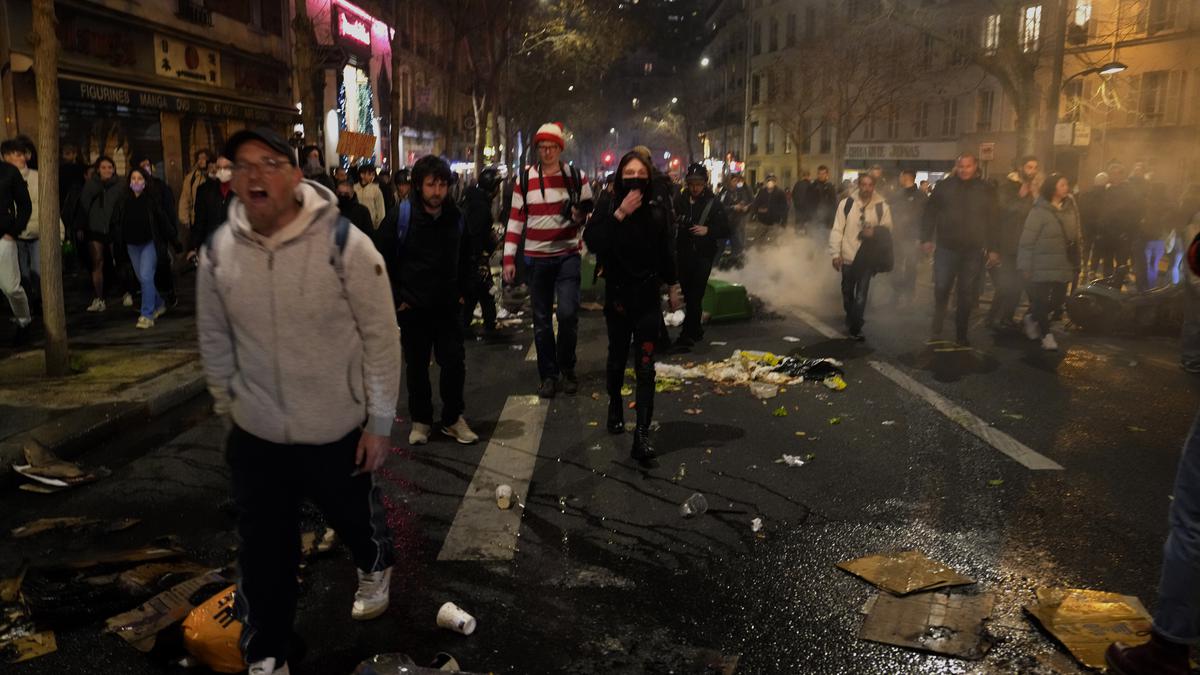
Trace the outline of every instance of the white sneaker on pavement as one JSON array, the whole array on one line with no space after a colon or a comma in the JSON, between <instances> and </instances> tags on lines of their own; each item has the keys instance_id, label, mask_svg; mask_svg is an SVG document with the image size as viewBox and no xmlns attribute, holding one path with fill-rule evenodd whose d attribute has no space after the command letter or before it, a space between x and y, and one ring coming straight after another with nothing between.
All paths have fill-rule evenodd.
<instances>
[{"instance_id":1,"label":"white sneaker on pavement","mask_svg":"<svg viewBox=\"0 0 1200 675\"><path fill-rule=\"evenodd\" d=\"M122 299L122 305L125 307L133 307L133 296L129 293L125 293Z\"/></svg>"},{"instance_id":2,"label":"white sneaker on pavement","mask_svg":"<svg viewBox=\"0 0 1200 675\"><path fill-rule=\"evenodd\" d=\"M464 417L460 415L456 422L452 425L447 427L443 425L442 433L455 439L458 443L467 445L476 443L479 439L478 435L470 429Z\"/></svg>"},{"instance_id":3,"label":"white sneaker on pavement","mask_svg":"<svg viewBox=\"0 0 1200 675\"><path fill-rule=\"evenodd\" d=\"M140 315L135 325L135 329L149 329L155 326L155 320Z\"/></svg>"},{"instance_id":4,"label":"white sneaker on pavement","mask_svg":"<svg viewBox=\"0 0 1200 675\"><path fill-rule=\"evenodd\" d=\"M1030 340L1038 340L1040 335L1039 327L1031 314L1027 313L1024 317L1022 322L1025 335Z\"/></svg>"},{"instance_id":5,"label":"white sneaker on pavement","mask_svg":"<svg viewBox=\"0 0 1200 675\"><path fill-rule=\"evenodd\" d=\"M381 571L369 573L357 570L358 580L358 586L352 608L352 618L361 621L371 620L380 616L387 610L389 603L390 579L392 567Z\"/></svg>"},{"instance_id":6,"label":"white sneaker on pavement","mask_svg":"<svg viewBox=\"0 0 1200 675\"><path fill-rule=\"evenodd\" d=\"M86 310L88 312L102 312L106 311L106 302L101 298L94 298L93 300Z\"/></svg>"},{"instance_id":7,"label":"white sneaker on pavement","mask_svg":"<svg viewBox=\"0 0 1200 675\"><path fill-rule=\"evenodd\" d=\"M1058 346L1057 341L1052 333L1047 333L1041 340L1041 349L1048 351L1058 351Z\"/></svg>"},{"instance_id":8,"label":"white sneaker on pavement","mask_svg":"<svg viewBox=\"0 0 1200 675\"><path fill-rule=\"evenodd\" d=\"M414 446L419 445L423 445L427 443L432 429L431 425L414 422L409 437L409 444Z\"/></svg>"},{"instance_id":9,"label":"white sneaker on pavement","mask_svg":"<svg viewBox=\"0 0 1200 675\"><path fill-rule=\"evenodd\" d=\"M270 657L249 665L248 675L290 675L289 669L286 663L276 667L276 658Z\"/></svg>"}]
</instances>

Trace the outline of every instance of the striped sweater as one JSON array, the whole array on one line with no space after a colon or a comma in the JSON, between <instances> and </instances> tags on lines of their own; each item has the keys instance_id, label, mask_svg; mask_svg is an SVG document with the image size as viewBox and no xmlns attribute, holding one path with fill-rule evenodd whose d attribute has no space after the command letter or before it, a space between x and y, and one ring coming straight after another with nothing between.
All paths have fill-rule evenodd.
<instances>
[{"instance_id":1,"label":"striped sweater","mask_svg":"<svg viewBox=\"0 0 1200 675\"><path fill-rule=\"evenodd\" d=\"M519 180L514 187L511 210L504 245L504 265L512 264L523 237L525 242L525 255L531 257L556 257L581 251L580 225L562 217L563 204L569 199L567 176L572 169L565 167L562 173L546 177L544 183L540 173L540 165L529 168L527 195L523 190ZM580 201L587 201L593 198L591 189L583 172L576 171Z\"/></svg>"}]
</instances>

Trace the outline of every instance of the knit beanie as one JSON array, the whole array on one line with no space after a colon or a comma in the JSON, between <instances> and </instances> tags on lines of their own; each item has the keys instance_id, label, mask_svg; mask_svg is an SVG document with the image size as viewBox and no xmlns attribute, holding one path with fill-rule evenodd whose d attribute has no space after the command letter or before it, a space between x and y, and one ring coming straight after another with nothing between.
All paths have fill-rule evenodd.
<instances>
[{"instance_id":1,"label":"knit beanie","mask_svg":"<svg viewBox=\"0 0 1200 675\"><path fill-rule=\"evenodd\" d=\"M557 144L561 149L565 149L565 145L564 132L562 124L556 122L543 124L536 133L534 139L535 144L545 141Z\"/></svg>"}]
</instances>

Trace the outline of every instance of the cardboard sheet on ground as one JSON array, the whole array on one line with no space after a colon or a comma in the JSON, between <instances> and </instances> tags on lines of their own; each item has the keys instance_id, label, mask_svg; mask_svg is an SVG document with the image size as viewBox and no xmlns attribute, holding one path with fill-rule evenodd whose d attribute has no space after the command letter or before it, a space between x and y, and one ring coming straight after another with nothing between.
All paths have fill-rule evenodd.
<instances>
[{"instance_id":1,"label":"cardboard sheet on ground","mask_svg":"<svg viewBox=\"0 0 1200 675\"><path fill-rule=\"evenodd\" d=\"M942 588L974 584L974 580L961 574L941 563L931 560L918 550L912 550L888 554L876 554L840 563L837 567L863 579L883 590L899 596Z\"/></svg>"},{"instance_id":2,"label":"cardboard sheet on ground","mask_svg":"<svg viewBox=\"0 0 1200 675\"><path fill-rule=\"evenodd\" d=\"M1152 618L1137 597L1091 590L1052 588L1040 588L1036 590L1037 601L1025 607L1026 611L1060 642L1082 665L1103 671L1107 668L1104 653L1110 644L1117 641L1133 645L1148 641Z\"/></svg>"},{"instance_id":3,"label":"cardboard sheet on ground","mask_svg":"<svg viewBox=\"0 0 1200 675\"><path fill-rule=\"evenodd\" d=\"M154 562L143 564L121 572L117 578L117 582L121 588L135 595L155 589L162 580L168 575L175 575L180 579L194 577L208 571L208 567L189 561L184 560L168 562Z\"/></svg>"},{"instance_id":4,"label":"cardboard sheet on ground","mask_svg":"<svg viewBox=\"0 0 1200 675\"><path fill-rule=\"evenodd\" d=\"M49 531L61 529L75 529L105 523L102 519L86 517L60 517L38 519L11 530L10 535L14 538L26 538ZM117 532L131 527L139 523L140 519L132 518L126 518L109 522L104 529L108 532Z\"/></svg>"},{"instance_id":5,"label":"cardboard sheet on ground","mask_svg":"<svg viewBox=\"0 0 1200 675\"><path fill-rule=\"evenodd\" d=\"M182 583L152 598L138 608L113 617L107 620L105 631L116 634L139 650L147 653L153 648L155 635L167 627L183 619L194 607L190 598L196 591L209 584L219 583L225 580L218 571L212 571Z\"/></svg>"},{"instance_id":6,"label":"cardboard sheet on ground","mask_svg":"<svg viewBox=\"0 0 1200 675\"><path fill-rule=\"evenodd\" d=\"M52 631L44 631L26 635L0 645L0 661L11 663L18 663L49 654L57 651L56 637Z\"/></svg>"},{"instance_id":7,"label":"cardboard sheet on ground","mask_svg":"<svg viewBox=\"0 0 1200 675\"><path fill-rule=\"evenodd\" d=\"M899 598L882 593L869 601L864 609L867 615L860 632L861 639L973 660L981 659L992 646L983 629L983 623L991 614L995 602L992 594L973 596L932 593Z\"/></svg>"},{"instance_id":8,"label":"cardboard sheet on ground","mask_svg":"<svg viewBox=\"0 0 1200 675\"><path fill-rule=\"evenodd\" d=\"M100 555L93 558L55 563L46 566L53 568L78 569L85 569L102 565L125 563L135 563L179 557L185 552L180 549L163 547L145 547L136 549L114 552Z\"/></svg>"}]
</instances>

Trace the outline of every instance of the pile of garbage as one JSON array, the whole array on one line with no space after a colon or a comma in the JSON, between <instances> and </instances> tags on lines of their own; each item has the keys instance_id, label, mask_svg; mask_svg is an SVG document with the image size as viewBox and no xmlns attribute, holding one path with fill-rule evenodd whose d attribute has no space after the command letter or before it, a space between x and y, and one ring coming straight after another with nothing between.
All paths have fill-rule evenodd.
<instances>
[{"instance_id":1,"label":"pile of garbage","mask_svg":"<svg viewBox=\"0 0 1200 675\"><path fill-rule=\"evenodd\" d=\"M718 383L739 386L751 386L756 383L778 387L799 384L805 382L820 382L831 390L840 391L846 388L842 362L831 358L810 359L795 357L782 357L769 352L740 350L735 350L729 358L721 361L684 365L664 363L656 363L656 375L658 379L668 381L707 380ZM757 387L754 394L762 398L772 398L769 388Z\"/></svg>"}]
</instances>

